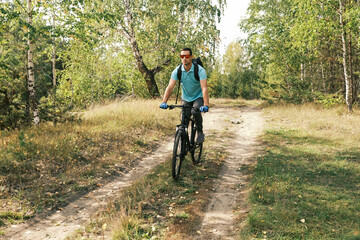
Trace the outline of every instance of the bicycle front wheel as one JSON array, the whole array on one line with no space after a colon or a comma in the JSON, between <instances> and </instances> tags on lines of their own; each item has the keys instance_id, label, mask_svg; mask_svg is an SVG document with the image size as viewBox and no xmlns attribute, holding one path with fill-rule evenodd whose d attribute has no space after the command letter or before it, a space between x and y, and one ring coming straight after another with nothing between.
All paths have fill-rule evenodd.
<instances>
[{"instance_id":1,"label":"bicycle front wheel","mask_svg":"<svg viewBox=\"0 0 360 240\"><path fill-rule=\"evenodd\" d=\"M184 136L181 131L179 131L176 133L173 150L172 167L172 175L173 179L177 179L179 177L180 173L181 165L184 158L185 145L185 141Z\"/></svg>"},{"instance_id":2,"label":"bicycle front wheel","mask_svg":"<svg viewBox=\"0 0 360 240\"><path fill-rule=\"evenodd\" d=\"M198 164L200 161L201 155L202 153L203 143L198 144L196 143L198 132L196 126L195 121L192 121L191 126L191 138L190 142L192 146L192 148L190 152L191 153L191 157L193 162L193 164Z\"/></svg>"}]
</instances>

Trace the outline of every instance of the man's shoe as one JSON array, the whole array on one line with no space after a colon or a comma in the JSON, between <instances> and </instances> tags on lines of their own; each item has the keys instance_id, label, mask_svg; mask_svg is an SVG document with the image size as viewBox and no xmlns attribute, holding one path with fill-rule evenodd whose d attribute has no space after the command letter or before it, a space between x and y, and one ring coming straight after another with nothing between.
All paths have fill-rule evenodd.
<instances>
[{"instance_id":1,"label":"man's shoe","mask_svg":"<svg viewBox=\"0 0 360 240\"><path fill-rule=\"evenodd\" d=\"M200 144L204 142L205 138L205 136L203 132L201 131L199 131L198 134L196 141L197 144Z\"/></svg>"}]
</instances>

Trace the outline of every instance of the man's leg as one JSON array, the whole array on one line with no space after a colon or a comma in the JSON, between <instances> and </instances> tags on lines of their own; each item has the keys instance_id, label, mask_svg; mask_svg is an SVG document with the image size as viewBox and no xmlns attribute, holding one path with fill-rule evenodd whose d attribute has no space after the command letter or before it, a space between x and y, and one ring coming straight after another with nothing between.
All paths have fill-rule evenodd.
<instances>
[{"instance_id":1,"label":"man's leg","mask_svg":"<svg viewBox=\"0 0 360 240\"><path fill-rule=\"evenodd\" d=\"M204 103L203 98L199 98L194 101L192 112L191 112L195 119L198 131L197 143L201 143L204 142L205 138L205 136L203 132L203 119L200 111L200 107L204 105Z\"/></svg>"},{"instance_id":2,"label":"man's leg","mask_svg":"<svg viewBox=\"0 0 360 240\"><path fill-rule=\"evenodd\" d=\"M190 108L183 108L182 111L183 116L185 113L185 121L184 123L186 127L188 127L190 115L191 115L191 108L189 107L193 107L193 102L187 102L183 100L182 99L182 104Z\"/></svg>"}]
</instances>

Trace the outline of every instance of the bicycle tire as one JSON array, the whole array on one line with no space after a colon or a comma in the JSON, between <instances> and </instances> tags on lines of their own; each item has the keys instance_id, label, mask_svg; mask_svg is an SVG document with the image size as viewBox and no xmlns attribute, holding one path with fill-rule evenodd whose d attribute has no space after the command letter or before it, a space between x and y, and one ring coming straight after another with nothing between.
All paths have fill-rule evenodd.
<instances>
[{"instance_id":1,"label":"bicycle tire","mask_svg":"<svg viewBox=\"0 0 360 240\"><path fill-rule=\"evenodd\" d=\"M191 135L190 142L191 146L193 146L191 151L190 151L193 164L195 165L199 163L200 161L203 147L203 143L197 144L196 141L198 131L197 130L195 121L192 121L191 126Z\"/></svg>"},{"instance_id":2,"label":"bicycle tire","mask_svg":"<svg viewBox=\"0 0 360 240\"><path fill-rule=\"evenodd\" d=\"M174 146L173 149L172 168L172 175L173 179L177 179L179 177L181 168L182 162L184 159L184 150L185 145L183 133L180 131L178 131L175 136Z\"/></svg>"}]
</instances>

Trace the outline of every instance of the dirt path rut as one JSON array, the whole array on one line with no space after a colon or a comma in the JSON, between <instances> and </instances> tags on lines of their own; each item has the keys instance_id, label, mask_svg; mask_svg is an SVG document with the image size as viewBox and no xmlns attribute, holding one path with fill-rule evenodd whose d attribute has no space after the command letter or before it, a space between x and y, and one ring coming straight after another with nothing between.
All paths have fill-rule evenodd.
<instances>
[{"instance_id":1,"label":"dirt path rut","mask_svg":"<svg viewBox=\"0 0 360 240\"><path fill-rule=\"evenodd\" d=\"M164 161L171 155L173 142L171 142L172 138L170 138L160 144L161 147L155 152L149 156L143 159L131 170L123 175L117 176L114 180L98 189L91 192L88 195L81 197L67 205L63 210L50 213L46 212L38 215L34 218L25 223L17 225L13 225L3 238L9 240L60 240L64 239L75 230L80 229L91 219L91 215L97 211L101 206L105 206L109 198L113 198L120 189L129 186L137 179L150 172L152 168Z\"/></svg>"},{"instance_id":2,"label":"dirt path rut","mask_svg":"<svg viewBox=\"0 0 360 240\"><path fill-rule=\"evenodd\" d=\"M240 209L240 213L244 214L247 212L245 200L240 198L247 196L245 187L248 183L248 176L238 170L252 162L259 147L257 143L257 137L261 134L264 122L261 116L260 109L253 107L240 108L242 109L224 108L220 108L213 111L208 115L205 128L212 129L215 127L219 129L224 129L234 136L222 142L229 154L220 172L219 177L216 181L213 193L202 223L200 234L196 239L235 239L237 228L233 222L235 217L233 211L237 203L237 199L240 199L240 204L244 206Z\"/></svg>"},{"instance_id":3,"label":"dirt path rut","mask_svg":"<svg viewBox=\"0 0 360 240\"><path fill-rule=\"evenodd\" d=\"M204 125L205 133L218 135L225 134L231 134L232 136L223 139L219 137L219 144L221 144L227 149L229 156L222 168L219 177L216 181L213 193L202 223L200 234L194 237L196 239L234 239L236 230L233 224L234 216L232 211L236 204L237 199L243 195L248 195L241 189L247 189L241 187L248 183L247 176L237 170L247 164L256 152L258 145L255 140L262 131L263 121L261 114L260 109L254 107L234 108L222 108L212 108L210 112L205 114L204 121ZM72 202L61 211L40 214L27 222L10 228L1 239L24 240L60 240L64 239L75 230L80 229L86 224L94 213L102 206L106 204L108 198L111 197L122 188L131 185L134 181L148 172L155 166L171 156L173 141L169 138L161 144L159 148L151 155L141 160L137 166L130 171L119 176L109 183L85 196L79 198ZM240 210L246 212L246 208Z\"/></svg>"}]
</instances>

